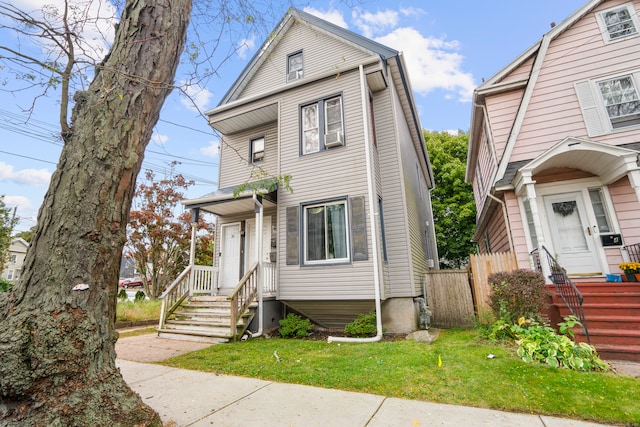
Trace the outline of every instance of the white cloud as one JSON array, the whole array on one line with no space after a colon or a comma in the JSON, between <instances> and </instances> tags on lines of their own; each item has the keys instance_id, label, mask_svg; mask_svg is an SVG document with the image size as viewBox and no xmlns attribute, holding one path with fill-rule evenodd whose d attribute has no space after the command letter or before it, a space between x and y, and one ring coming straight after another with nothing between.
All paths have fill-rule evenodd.
<instances>
[{"instance_id":1,"label":"white cloud","mask_svg":"<svg viewBox=\"0 0 640 427\"><path fill-rule=\"evenodd\" d=\"M107 53L114 39L115 32L114 25L117 21L115 8L111 2L103 0L69 0L68 20L72 34L80 34L80 44L76 46L76 56L81 57L88 57L97 61L101 60ZM19 8L37 17L45 16L52 25L60 25L64 9L65 0L21 0ZM57 50L57 45L49 44L47 48Z\"/></svg>"},{"instance_id":2,"label":"white cloud","mask_svg":"<svg viewBox=\"0 0 640 427\"><path fill-rule=\"evenodd\" d=\"M181 94L180 101L186 108L192 111L201 112L205 111L209 106L213 93L197 84L189 84L183 80L181 84L183 91Z\"/></svg>"},{"instance_id":3,"label":"white cloud","mask_svg":"<svg viewBox=\"0 0 640 427\"><path fill-rule=\"evenodd\" d=\"M398 24L398 12L391 10L379 11L376 13L365 12L357 8L352 11L352 18L354 19L356 27L361 31L364 36L370 38L377 34L380 34L389 29L396 27Z\"/></svg>"},{"instance_id":4,"label":"white cloud","mask_svg":"<svg viewBox=\"0 0 640 427\"><path fill-rule=\"evenodd\" d=\"M306 7L302 10L305 12L332 23L338 26L343 28L348 29L348 25L344 19L342 12L330 6L330 8L326 11L324 11L310 7Z\"/></svg>"},{"instance_id":5,"label":"white cloud","mask_svg":"<svg viewBox=\"0 0 640 427\"><path fill-rule=\"evenodd\" d=\"M199 152L204 155L211 157L215 157L219 156L220 148L220 142L215 140L211 140L207 146L199 148Z\"/></svg>"},{"instance_id":6,"label":"white cloud","mask_svg":"<svg viewBox=\"0 0 640 427\"><path fill-rule=\"evenodd\" d=\"M0 162L0 181L11 181L18 184L21 184L35 187L48 185L52 173L45 169L30 169L14 170L13 166L4 162Z\"/></svg>"},{"instance_id":7,"label":"white cloud","mask_svg":"<svg viewBox=\"0 0 640 427\"><path fill-rule=\"evenodd\" d=\"M450 92L447 97L456 94L459 102L469 102L476 86L473 79L473 75L462 70L463 56L457 52L460 47L458 41L449 41L433 37L425 37L413 28L404 27L396 29L389 34L374 40L399 51L403 51L413 89L423 96L434 90L441 89Z\"/></svg>"},{"instance_id":8,"label":"white cloud","mask_svg":"<svg viewBox=\"0 0 640 427\"><path fill-rule=\"evenodd\" d=\"M27 197L21 196L5 196L3 200L7 207L18 207L18 211L25 210L33 210L33 205L31 201Z\"/></svg>"},{"instance_id":9,"label":"white cloud","mask_svg":"<svg viewBox=\"0 0 640 427\"><path fill-rule=\"evenodd\" d=\"M236 52L238 56L242 59L246 59L247 53L251 51L255 48L256 38L255 32L250 39L245 38L240 41L236 46Z\"/></svg>"},{"instance_id":10,"label":"white cloud","mask_svg":"<svg viewBox=\"0 0 640 427\"><path fill-rule=\"evenodd\" d=\"M154 143L159 146L164 146L169 139L168 135L160 134L159 134L155 132L152 134L151 141Z\"/></svg>"},{"instance_id":11,"label":"white cloud","mask_svg":"<svg viewBox=\"0 0 640 427\"><path fill-rule=\"evenodd\" d=\"M419 8L411 7L401 7L400 9L400 13L404 16L416 17L424 15L427 13L425 10Z\"/></svg>"}]
</instances>

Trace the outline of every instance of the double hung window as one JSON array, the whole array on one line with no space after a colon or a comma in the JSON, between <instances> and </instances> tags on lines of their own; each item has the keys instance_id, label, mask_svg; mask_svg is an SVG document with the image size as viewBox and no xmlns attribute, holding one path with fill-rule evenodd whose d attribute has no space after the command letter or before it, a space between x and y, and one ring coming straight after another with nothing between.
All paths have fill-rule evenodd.
<instances>
[{"instance_id":1,"label":"double hung window","mask_svg":"<svg viewBox=\"0 0 640 427\"><path fill-rule=\"evenodd\" d=\"M638 20L633 7L630 3L603 11L598 14L598 20L605 42L611 42L621 40L630 36L638 35Z\"/></svg>"},{"instance_id":2,"label":"double hung window","mask_svg":"<svg viewBox=\"0 0 640 427\"><path fill-rule=\"evenodd\" d=\"M638 96L638 91L632 75L627 75L615 78L598 82L598 87L600 91L611 125L614 129L631 125L640 124L640 100Z\"/></svg>"},{"instance_id":3,"label":"double hung window","mask_svg":"<svg viewBox=\"0 0 640 427\"><path fill-rule=\"evenodd\" d=\"M347 228L346 200L339 200L330 202L304 206L303 211L304 235L304 260L305 264L333 262L349 262L349 248Z\"/></svg>"},{"instance_id":4,"label":"double hung window","mask_svg":"<svg viewBox=\"0 0 640 427\"><path fill-rule=\"evenodd\" d=\"M344 145L344 134L342 104L342 96L336 96L330 98L322 99L313 103L305 105L301 107L301 151L303 155L314 153L339 146Z\"/></svg>"},{"instance_id":5,"label":"double hung window","mask_svg":"<svg viewBox=\"0 0 640 427\"><path fill-rule=\"evenodd\" d=\"M252 163L258 162L264 160L265 152L265 137L260 137L250 140L250 157Z\"/></svg>"},{"instance_id":6,"label":"double hung window","mask_svg":"<svg viewBox=\"0 0 640 427\"><path fill-rule=\"evenodd\" d=\"M304 74L303 69L303 58L302 51L300 51L287 56L287 82L295 81L302 78Z\"/></svg>"}]
</instances>

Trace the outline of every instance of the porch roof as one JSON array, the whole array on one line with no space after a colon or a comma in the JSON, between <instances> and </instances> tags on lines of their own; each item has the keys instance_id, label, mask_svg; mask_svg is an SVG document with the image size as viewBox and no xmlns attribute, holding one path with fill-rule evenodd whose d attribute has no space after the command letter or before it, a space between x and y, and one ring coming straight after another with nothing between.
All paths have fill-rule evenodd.
<instances>
[{"instance_id":1,"label":"porch roof","mask_svg":"<svg viewBox=\"0 0 640 427\"><path fill-rule=\"evenodd\" d=\"M224 216L248 212L252 212L255 206L253 197L255 193L260 193L260 190L247 190L240 193L234 198L234 191L236 187L227 187L216 191L195 199L191 199L182 201L185 208L192 209L198 208L219 216ZM270 192L265 187L262 197L262 204L264 208L276 207L277 203L277 187Z\"/></svg>"}]
</instances>

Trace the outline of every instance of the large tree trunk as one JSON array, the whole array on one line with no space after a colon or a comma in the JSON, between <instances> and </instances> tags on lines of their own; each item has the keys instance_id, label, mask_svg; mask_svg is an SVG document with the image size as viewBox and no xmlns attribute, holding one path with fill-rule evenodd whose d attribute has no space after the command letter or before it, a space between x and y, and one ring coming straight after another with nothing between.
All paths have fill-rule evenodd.
<instances>
[{"instance_id":1,"label":"large tree trunk","mask_svg":"<svg viewBox=\"0 0 640 427\"><path fill-rule=\"evenodd\" d=\"M128 388L115 365L115 307L119 267L131 202L145 149L165 98L170 93L191 12L191 0L127 0L112 49L96 72L96 76L86 92L76 93L70 133L63 135L65 142L59 163L39 213L37 227L26 258L24 275L11 292L0 295L0 424L40 426L107 426L160 425L159 416ZM73 291L73 286L87 283L89 290Z\"/></svg>"}]
</instances>

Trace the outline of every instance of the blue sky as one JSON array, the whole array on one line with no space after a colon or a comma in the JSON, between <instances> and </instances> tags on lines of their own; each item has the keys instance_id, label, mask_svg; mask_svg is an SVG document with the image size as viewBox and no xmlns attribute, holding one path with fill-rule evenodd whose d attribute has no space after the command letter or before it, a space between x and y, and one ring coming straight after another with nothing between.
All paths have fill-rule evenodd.
<instances>
[{"instance_id":1,"label":"blue sky","mask_svg":"<svg viewBox=\"0 0 640 427\"><path fill-rule=\"evenodd\" d=\"M584 4L584 0L538 0L534 1L494 0L477 1L465 0L449 0L371 1L315 2L313 7L298 7L404 53L423 128L431 130L468 130L470 124L471 96L475 87L505 66L549 31L551 22L559 23ZM17 206L20 219L18 230L25 230L34 225L38 210L59 157L61 146L56 137L56 96L38 98L31 118L23 111L30 106L37 92L31 91L17 94L9 91L15 82L0 69L0 191L9 207ZM218 141L191 102L175 90L166 102L146 154L142 169L153 169L159 179L166 174L173 159L182 162L175 169L197 183L187 192L186 197L197 197L217 189ZM215 107L221 98L263 41L264 35L253 34L237 43L242 47L224 65L217 77L210 79L204 87L191 87L187 90L202 111ZM59 0L11 0L14 4L34 9ZM0 45L16 47L12 34L0 30ZM283 4L280 11L272 10L276 22L286 11L287 5ZM175 82L183 82L180 68ZM356 3L357 7L347 7L344 3Z\"/></svg>"}]
</instances>

